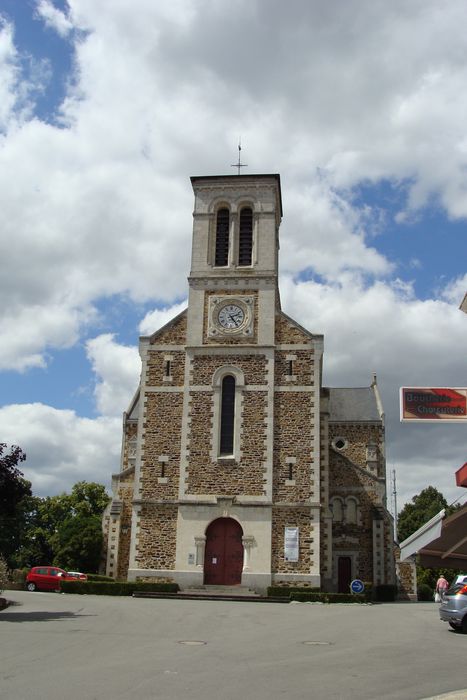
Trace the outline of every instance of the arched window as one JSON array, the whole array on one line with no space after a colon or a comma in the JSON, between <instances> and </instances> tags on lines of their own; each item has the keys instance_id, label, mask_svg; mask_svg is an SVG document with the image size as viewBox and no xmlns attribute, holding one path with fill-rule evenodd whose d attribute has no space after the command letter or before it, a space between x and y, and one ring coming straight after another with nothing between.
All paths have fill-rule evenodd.
<instances>
[{"instance_id":1,"label":"arched window","mask_svg":"<svg viewBox=\"0 0 467 700\"><path fill-rule=\"evenodd\" d=\"M357 501L354 497L350 497L346 499L346 523L357 524Z\"/></svg>"},{"instance_id":2,"label":"arched window","mask_svg":"<svg viewBox=\"0 0 467 700\"><path fill-rule=\"evenodd\" d=\"M217 211L216 226L215 257L215 266L228 266L229 242L229 219L230 221L229 210L226 208L222 208Z\"/></svg>"},{"instance_id":3,"label":"arched window","mask_svg":"<svg viewBox=\"0 0 467 700\"><path fill-rule=\"evenodd\" d=\"M235 378L231 375L227 375L222 379L221 403L220 438L220 455L232 455L234 452L234 429L235 407Z\"/></svg>"},{"instance_id":4,"label":"arched window","mask_svg":"<svg viewBox=\"0 0 467 700\"><path fill-rule=\"evenodd\" d=\"M253 213L250 207L241 209L240 216L239 239L238 266L247 266L251 265L252 261L253 228Z\"/></svg>"},{"instance_id":5,"label":"arched window","mask_svg":"<svg viewBox=\"0 0 467 700\"><path fill-rule=\"evenodd\" d=\"M342 522L343 518L343 506L341 498L333 498L330 504L334 522Z\"/></svg>"}]
</instances>

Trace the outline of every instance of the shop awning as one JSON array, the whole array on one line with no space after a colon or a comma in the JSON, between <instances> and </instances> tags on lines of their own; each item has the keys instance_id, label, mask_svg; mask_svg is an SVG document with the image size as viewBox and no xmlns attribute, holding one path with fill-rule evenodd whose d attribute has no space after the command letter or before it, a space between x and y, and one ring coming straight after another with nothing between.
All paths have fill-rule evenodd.
<instances>
[{"instance_id":1,"label":"shop awning","mask_svg":"<svg viewBox=\"0 0 467 700\"><path fill-rule=\"evenodd\" d=\"M432 568L458 568L467 572L467 503L450 516L446 517L444 509L400 544L401 556L401 562L415 553L419 553L419 561L422 566Z\"/></svg>"}]
</instances>

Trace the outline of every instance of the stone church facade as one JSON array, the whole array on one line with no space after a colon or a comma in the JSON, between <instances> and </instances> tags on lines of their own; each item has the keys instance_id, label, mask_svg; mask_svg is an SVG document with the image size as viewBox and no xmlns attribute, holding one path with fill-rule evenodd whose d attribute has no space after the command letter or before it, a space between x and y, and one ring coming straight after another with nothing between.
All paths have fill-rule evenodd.
<instances>
[{"instance_id":1,"label":"stone church facade","mask_svg":"<svg viewBox=\"0 0 467 700\"><path fill-rule=\"evenodd\" d=\"M279 227L282 216L280 177L274 174L192 177L195 203L188 309L148 337L140 338L141 382L124 417L120 471L112 476L113 499L106 514L107 574L119 579L175 581L183 588L205 585L244 585L262 592L269 585L319 586L326 591L347 591L352 578L378 583L395 583L392 520L386 508L384 416L375 376L368 387L335 389L322 386L323 336L302 327L281 310L278 282Z\"/></svg>"}]
</instances>

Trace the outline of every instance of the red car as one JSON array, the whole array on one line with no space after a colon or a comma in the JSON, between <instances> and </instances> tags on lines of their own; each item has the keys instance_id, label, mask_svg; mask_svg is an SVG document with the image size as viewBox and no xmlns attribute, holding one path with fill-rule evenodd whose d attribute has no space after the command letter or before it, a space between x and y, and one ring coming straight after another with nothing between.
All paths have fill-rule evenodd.
<instances>
[{"instance_id":1,"label":"red car","mask_svg":"<svg viewBox=\"0 0 467 700\"><path fill-rule=\"evenodd\" d=\"M66 571L58 567L50 566L36 566L31 569L26 578L26 587L28 591L45 590L60 591L60 580L75 580L71 577L69 577Z\"/></svg>"}]
</instances>

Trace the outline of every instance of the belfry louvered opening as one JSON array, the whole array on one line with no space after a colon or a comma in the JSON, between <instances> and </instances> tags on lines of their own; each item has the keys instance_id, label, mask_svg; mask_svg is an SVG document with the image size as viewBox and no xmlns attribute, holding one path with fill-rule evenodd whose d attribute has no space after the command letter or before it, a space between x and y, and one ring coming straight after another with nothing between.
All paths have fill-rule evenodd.
<instances>
[{"instance_id":1,"label":"belfry louvered opening","mask_svg":"<svg viewBox=\"0 0 467 700\"><path fill-rule=\"evenodd\" d=\"M241 210L240 214L239 241L238 266L249 266L252 262L253 228L253 213L251 208L247 207Z\"/></svg>"},{"instance_id":2,"label":"belfry louvered opening","mask_svg":"<svg viewBox=\"0 0 467 700\"><path fill-rule=\"evenodd\" d=\"M232 455L234 450L234 430L235 408L235 378L230 375L226 375L222 381L221 404L220 439L220 447L219 451L221 456Z\"/></svg>"},{"instance_id":3,"label":"belfry louvered opening","mask_svg":"<svg viewBox=\"0 0 467 700\"><path fill-rule=\"evenodd\" d=\"M228 208L222 208L217 211L216 226L216 234L215 257L215 266L228 266L229 242L229 226L230 216Z\"/></svg>"}]
</instances>

